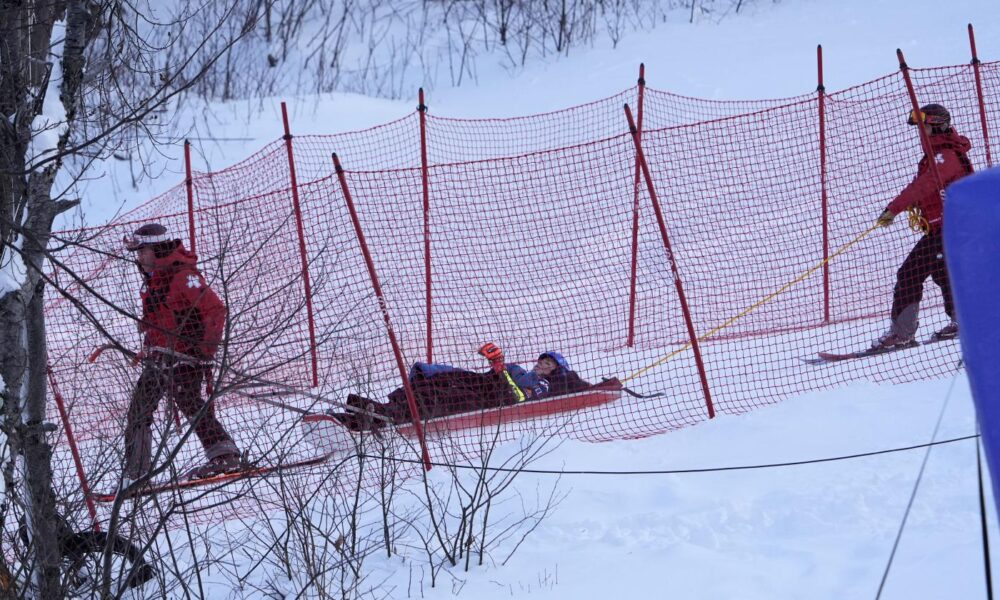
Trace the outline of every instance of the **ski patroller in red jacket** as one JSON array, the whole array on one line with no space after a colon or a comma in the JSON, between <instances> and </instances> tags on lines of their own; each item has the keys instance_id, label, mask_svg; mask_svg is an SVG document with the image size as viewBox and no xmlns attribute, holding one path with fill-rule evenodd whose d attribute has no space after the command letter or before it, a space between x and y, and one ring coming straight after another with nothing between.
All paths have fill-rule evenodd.
<instances>
[{"instance_id":1,"label":"ski patroller in red jacket","mask_svg":"<svg viewBox=\"0 0 1000 600\"><path fill-rule=\"evenodd\" d=\"M938 185L938 181L930 167L926 155L919 162L917 175L887 207L894 216L912 207L916 207L928 224L929 232L940 232L943 216L943 197ZM966 155L972 145L968 139L953 131L929 136L936 167L942 189L960 178L972 173L973 169Z\"/></svg>"},{"instance_id":2,"label":"ski patroller in red jacket","mask_svg":"<svg viewBox=\"0 0 1000 600\"><path fill-rule=\"evenodd\" d=\"M139 330L144 334L144 348L149 349L160 347L200 358L209 358L213 357L222 339L227 311L221 300L211 289L196 267L197 256L179 246L165 258L157 258L152 273L145 275L145 284L142 290L143 317Z\"/></svg>"}]
</instances>

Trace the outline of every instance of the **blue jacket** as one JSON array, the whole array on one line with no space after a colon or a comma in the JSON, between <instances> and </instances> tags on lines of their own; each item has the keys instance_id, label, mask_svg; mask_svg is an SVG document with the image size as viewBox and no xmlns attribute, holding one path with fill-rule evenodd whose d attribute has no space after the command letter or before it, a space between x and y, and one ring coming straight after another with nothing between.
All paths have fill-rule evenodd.
<instances>
[{"instance_id":1,"label":"blue jacket","mask_svg":"<svg viewBox=\"0 0 1000 600\"><path fill-rule=\"evenodd\" d=\"M541 377L532 371L528 371L519 365L515 364L507 365L507 370L516 383L526 394L531 399L537 399L548 395L550 387L548 379Z\"/></svg>"}]
</instances>

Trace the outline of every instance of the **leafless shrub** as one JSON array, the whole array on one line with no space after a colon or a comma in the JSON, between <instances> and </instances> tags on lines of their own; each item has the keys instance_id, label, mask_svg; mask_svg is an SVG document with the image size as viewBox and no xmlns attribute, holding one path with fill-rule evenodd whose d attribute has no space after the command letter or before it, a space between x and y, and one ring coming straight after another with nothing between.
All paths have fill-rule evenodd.
<instances>
[{"instance_id":1,"label":"leafless shrub","mask_svg":"<svg viewBox=\"0 0 1000 600\"><path fill-rule=\"evenodd\" d=\"M475 80L484 60L494 60L510 70L519 69L532 60L570 53L572 49L607 42L616 47L628 32L648 30L665 21L672 10L685 13L690 23L704 18L720 20L760 0L256 0L240 0L240 11L256 17L250 31L194 88L200 96L219 99L246 98L292 93L353 92L395 98L412 96L418 86L432 89L436 84L456 85ZM178 4L178 18L211 23L219 10L193 0L184 0ZM205 33L196 24L172 33L181 51L190 46L187 35L197 39Z\"/></svg>"},{"instance_id":2,"label":"leafless shrub","mask_svg":"<svg viewBox=\"0 0 1000 600\"><path fill-rule=\"evenodd\" d=\"M479 430L478 444L470 446L467 439L454 444L441 440L443 451L451 460L441 473L423 472L421 490L406 489L406 493L419 500L421 511L418 518L408 517L411 532L418 540L417 548L424 554L431 587L438 585L442 573L450 573L455 585L461 585L456 569L468 572L473 565L483 566L487 560L504 565L524 541L565 496L558 491L559 479L554 480L543 492L540 488L533 498L526 498L514 484L525 469L558 447L557 427L543 429L522 436L518 443L502 443L498 427ZM502 557L493 556L494 551L506 551Z\"/></svg>"}]
</instances>

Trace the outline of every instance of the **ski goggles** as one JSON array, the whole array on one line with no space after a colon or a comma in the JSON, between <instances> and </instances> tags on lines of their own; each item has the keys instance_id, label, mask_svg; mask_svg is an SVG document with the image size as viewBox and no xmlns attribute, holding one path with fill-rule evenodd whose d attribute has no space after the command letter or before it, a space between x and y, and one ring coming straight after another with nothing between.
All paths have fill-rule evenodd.
<instances>
[{"instance_id":1,"label":"ski goggles","mask_svg":"<svg viewBox=\"0 0 1000 600\"><path fill-rule=\"evenodd\" d=\"M128 251L137 251L144 247L171 241L175 238L165 233L158 235L125 235L123 238L123 244Z\"/></svg>"},{"instance_id":2,"label":"ski goggles","mask_svg":"<svg viewBox=\"0 0 1000 600\"><path fill-rule=\"evenodd\" d=\"M930 115L921 110L911 110L907 121L908 125L915 125L918 123L922 123L934 126L944 125L947 121L944 117L937 115Z\"/></svg>"}]
</instances>

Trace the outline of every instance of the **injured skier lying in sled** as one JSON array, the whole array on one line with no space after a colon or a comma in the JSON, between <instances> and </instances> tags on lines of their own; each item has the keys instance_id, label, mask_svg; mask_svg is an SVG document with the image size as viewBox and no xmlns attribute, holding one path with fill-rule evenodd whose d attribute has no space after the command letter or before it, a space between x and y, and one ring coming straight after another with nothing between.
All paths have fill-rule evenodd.
<instances>
[{"instance_id":1,"label":"injured skier lying in sled","mask_svg":"<svg viewBox=\"0 0 1000 600\"><path fill-rule=\"evenodd\" d=\"M567 360L558 352L546 351L539 356L533 368L528 370L517 364L506 364L501 349L488 342L478 352L490 361L491 370L481 373L461 369L445 364L415 362L409 373L409 381L421 420L435 419L461 413L497 408L581 391L593 387L571 369ZM379 402L354 394L348 395L346 403L350 412L332 412L328 413L349 429L358 431L374 429L387 424L404 424L413 421L404 388L400 387L388 394L388 402Z\"/></svg>"}]
</instances>

